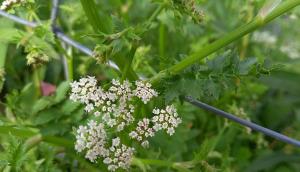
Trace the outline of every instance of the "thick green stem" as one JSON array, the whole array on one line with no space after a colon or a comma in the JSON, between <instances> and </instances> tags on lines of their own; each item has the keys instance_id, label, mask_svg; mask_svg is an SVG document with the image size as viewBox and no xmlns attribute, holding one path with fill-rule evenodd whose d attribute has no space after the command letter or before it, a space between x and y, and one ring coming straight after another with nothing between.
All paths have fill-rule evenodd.
<instances>
[{"instance_id":1,"label":"thick green stem","mask_svg":"<svg viewBox=\"0 0 300 172\"><path fill-rule=\"evenodd\" d=\"M164 4L160 4L159 6L154 12L148 19L146 23L150 23L153 22L163 9L164 9L165 5Z\"/></svg>"},{"instance_id":2,"label":"thick green stem","mask_svg":"<svg viewBox=\"0 0 300 172\"><path fill-rule=\"evenodd\" d=\"M67 50L68 49L65 43L59 42L57 39L56 41L58 46L57 47L62 53L63 55L61 56L65 59L63 59L64 69L66 73L66 79L71 82L71 80L72 82L74 78L73 63L73 59L72 52Z\"/></svg>"},{"instance_id":3,"label":"thick green stem","mask_svg":"<svg viewBox=\"0 0 300 172\"><path fill-rule=\"evenodd\" d=\"M264 25L281 15L295 7L299 5L300 5L300 0L287 0L282 3L275 9L269 13L264 16L260 15L256 17L250 22L249 23L244 25L229 33L218 40L212 43L205 46L189 56L180 62L171 67L167 69L162 71L158 74L149 80L153 83L153 84L160 81L162 79L168 77L168 76L177 74L188 67L220 49L226 46L236 40L259 28Z\"/></svg>"},{"instance_id":4,"label":"thick green stem","mask_svg":"<svg viewBox=\"0 0 300 172\"><path fill-rule=\"evenodd\" d=\"M165 69L166 65L166 60L167 62L165 55L165 29L166 31L165 26L163 23L160 23L159 32L159 36L158 43L159 47L157 48L159 48L160 64L160 68L161 70Z\"/></svg>"},{"instance_id":5,"label":"thick green stem","mask_svg":"<svg viewBox=\"0 0 300 172\"><path fill-rule=\"evenodd\" d=\"M248 48L250 35L245 35L242 40L241 45L240 54L240 58L243 59L245 58L247 51ZM253 1L249 1L247 10L247 14L245 19L247 23L251 21L253 18L253 14L254 10Z\"/></svg>"},{"instance_id":6,"label":"thick green stem","mask_svg":"<svg viewBox=\"0 0 300 172\"><path fill-rule=\"evenodd\" d=\"M99 6L97 6L96 1L92 0L80 0L82 6L85 13L87 17L89 22L93 28L95 32L99 33L100 32L107 33L111 33L113 29L112 26L112 22L109 16L104 13L103 10L104 9L99 9Z\"/></svg>"},{"instance_id":7,"label":"thick green stem","mask_svg":"<svg viewBox=\"0 0 300 172\"><path fill-rule=\"evenodd\" d=\"M185 170L183 171L188 171L188 169L194 168L197 163L198 162L193 161L177 162L173 162L164 160L152 159L143 159L135 157L134 157L132 161L132 165L134 165L140 167L141 169L145 169L145 165L151 165L155 166L162 167L172 168L177 170L180 171Z\"/></svg>"},{"instance_id":8,"label":"thick green stem","mask_svg":"<svg viewBox=\"0 0 300 172\"><path fill-rule=\"evenodd\" d=\"M132 63L137 47L134 43L133 46L132 46L128 56L128 59L124 67L122 74L122 81L123 81L128 78L128 77L130 70L133 71L132 67Z\"/></svg>"},{"instance_id":9,"label":"thick green stem","mask_svg":"<svg viewBox=\"0 0 300 172\"><path fill-rule=\"evenodd\" d=\"M167 167L171 167L173 166L173 162L161 160L155 159L142 159L134 157L133 160L133 164L138 164L138 162L139 162L146 165L151 165L160 166Z\"/></svg>"},{"instance_id":10,"label":"thick green stem","mask_svg":"<svg viewBox=\"0 0 300 172\"><path fill-rule=\"evenodd\" d=\"M71 57L65 57L67 56L63 57L66 58L68 71L68 81L71 81L69 82L73 81L73 57L69 56Z\"/></svg>"},{"instance_id":11,"label":"thick green stem","mask_svg":"<svg viewBox=\"0 0 300 172\"><path fill-rule=\"evenodd\" d=\"M26 140L25 145L26 145L26 149L27 151L39 144L42 140L42 135L38 134L38 135L31 137L30 138Z\"/></svg>"},{"instance_id":12,"label":"thick green stem","mask_svg":"<svg viewBox=\"0 0 300 172\"><path fill-rule=\"evenodd\" d=\"M41 83L39 73L39 67L34 67L33 76L33 81L35 88L36 92L36 96L38 97L41 96Z\"/></svg>"}]
</instances>

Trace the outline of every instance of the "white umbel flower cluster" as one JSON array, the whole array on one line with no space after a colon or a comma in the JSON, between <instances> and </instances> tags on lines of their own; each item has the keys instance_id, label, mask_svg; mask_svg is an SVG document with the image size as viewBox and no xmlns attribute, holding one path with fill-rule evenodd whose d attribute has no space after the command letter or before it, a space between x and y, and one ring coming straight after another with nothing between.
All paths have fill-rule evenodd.
<instances>
[{"instance_id":1,"label":"white umbel flower cluster","mask_svg":"<svg viewBox=\"0 0 300 172\"><path fill-rule=\"evenodd\" d=\"M154 136L156 132L160 131L161 130L165 130L170 136L174 134L175 132L175 128L182 122L180 117L179 118L176 110L174 106L170 105L172 106L167 106L166 109L159 109L155 108L152 113L156 115L154 116L153 116L151 120L146 118L145 118L138 122L138 125L135 130L129 133L129 137L136 140L140 142L142 146L146 148L147 147L149 146L149 142L147 139Z\"/></svg>"},{"instance_id":2,"label":"white umbel flower cluster","mask_svg":"<svg viewBox=\"0 0 300 172\"><path fill-rule=\"evenodd\" d=\"M152 113L156 115L152 117L152 121L154 125L153 128L155 131L164 130L171 136L172 135L175 133L175 129L182 121L180 117L179 118L176 109L172 104L171 106L167 106L166 109L154 109Z\"/></svg>"},{"instance_id":3,"label":"white umbel flower cluster","mask_svg":"<svg viewBox=\"0 0 300 172\"><path fill-rule=\"evenodd\" d=\"M104 157L108 155L108 151L105 147L107 136L104 127L105 126L101 123L97 124L97 122L93 120L89 121L87 126L80 126L77 130L75 148L77 152L81 152L87 149L85 157L91 161L91 162L95 162L96 159L100 156L100 157Z\"/></svg>"},{"instance_id":4,"label":"white umbel flower cluster","mask_svg":"<svg viewBox=\"0 0 300 172\"><path fill-rule=\"evenodd\" d=\"M178 116L176 110L173 106L167 106L166 109L154 109L153 112L154 116L151 118L144 118L135 122L135 116L134 118L136 100L139 100L146 104L154 97L158 96L158 94L155 90L151 88L151 84L141 81L136 81L134 85L127 81L112 80L110 87L103 88L97 85L97 81L95 77L88 76L80 79L71 83L71 90L70 99L76 102L82 103L85 107L86 112L94 115L93 119L88 122L86 126L79 126L76 133L76 138L75 149L79 152L85 153L85 158L89 159L92 162L98 162L100 158L107 166L109 171L115 171L119 169L123 169L127 170L129 168L135 149L122 143L119 137L115 137L117 135L124 134L119 132L125 132L129 139L137 140L144 148L149 146L149 137L153 137L157 131L165 129L168 134L172 135L181 120ZM135 130L131 131L127 130L134 126ZM163 120L154 120L157 118L162 119Z\"/></svg>"},{"instance_id":5,"label":"white umbel flower cluster","mask_svg":"<svg viewBox=\"0 0 300 172\"><path fill-rule=\"evenodd\" d=\"M118 168L127 169L129 168L133 155L134 151L134 148L128 147L120 142L120 138L116 138L112 140L112 145L109 149L109 154L102 162L108 165L108 170L113 171L117 170Z\"/></svg>"},{"instance_id":6,"label":"white umbel flower cluster","mask_svg":"<svg viewBox=\"0 0 300 172\"><path fill-rule=\"evenodd\" d=\"M155 133L154 132L153 128L149 126L151 121L149 119L145 118L144 118L136 124L139 126L137 126L135 131L130 132L129 135L130 138L135 139L140 142L141 142L141 145L146 148L147 147L149 146L149 141L146 139L149 137L153 137Z\"/></svg>"},{"instance_id":7,"label":"white umbel flower cluster","mask_svg":"<svg viewBox=\"0 0 300 172\"><path fill-rule=\"evenodd\" d=\"M132 115L134 111L134 106L130 103L133 96L140 98L145 104L153 97L159 95L155 90L151 88L151 84L147 83L144 84L143 81L136 81L136 89L132 89L132 84L127 81L121 82L117 80L112 80L112 86L106 91L100 87L97 86L97 80L93 77L89 76L85 78L82 78L78 81L71 83L72 92L70 96L71 100L85 104L85 110L88 112L93 112L95 116L100 116L102 113L102 119L105 123L107 125L111 127L117 126L117 131L119 132L123 130L125 126L131 124L134 120Z\"/></svg>"},{"instance_id":8,"label":"white umbel flower cluster","mask_svg":"<svg viewBox=\"0 0 300 172\"><path fill-rule=\"evenodd\" d=\"M23 3L27 0L6 0L4 1L3 1L0 7L1 10L6 10L10 8L14 5Z\"/></svg>"},{"instance_id":9,"label":"white umbel flower cluster","mask_svg":"<svg viewBox=\"0 0 300 172\"><path fill-rule=\"evenodd\" d=\"M158 93L153 89L151 89L151 84L149 83L145 83L142 81L136 81L135 83L137 87L135 91L134 92L134 93L137 97L141 98L144 103L144 104L148 104L146 103L149 102L152 98L153 97L159 96L158 95Z\"/></svg>"}]
</instances>

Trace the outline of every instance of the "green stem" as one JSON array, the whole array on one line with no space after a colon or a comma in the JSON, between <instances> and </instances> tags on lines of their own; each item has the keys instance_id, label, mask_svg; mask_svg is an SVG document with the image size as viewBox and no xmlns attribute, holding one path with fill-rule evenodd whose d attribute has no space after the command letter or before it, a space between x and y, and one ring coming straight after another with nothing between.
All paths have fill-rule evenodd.
<instances>
[{"instance_id":1,"label":"green stem","mask_svg":"<svg viewBox=\"0 0 300 172\"><path fill-rule=\"evenodd\" d=\"M149 18L146 23L151 24L149 23L153 22L163 9L164 9L165 5L164 4L160 4L159 6Z\"/></svg>"},{"instance_id":2,"label":"green stem","mask_svg":"<svg viewBox=\"0 0 300 172\"><path fill-rule=\"evenodd\" d=\"M188 67L204 58L222 48L226 46L236 40L261 27L281 15L295 7L299 5L300 5L300 0L286 0L275 9L269 13L264 16L259 15L255 17L252 21L247 24L244 25L229 33L218 40L200 49L183 60L171 67L167 69L162 71L152 78L150 80L153 84L171 75L175 75L177 74Z\"/></svg>"},{"instance_id":3,"label":"green stem","mask_svg":"<svg viewBox=\"0 0 300 172\"><path fill-rule=\"evenodd\" d=\"M132 164L139 164L141 163L145 165L152 165L164 167L171 167L173 166L173 162L166 161L162 160L152 159L142 159L134 157L132 161Z\"/></svg>"},{"instance_id":4,"label":"green stem","mask_svg":"<svg viewBox=\"0 0 300 172\"><path fill-rule=\"evenodd\" d=\"M105 33L111 33L113 29L112 26L112 22L109 16L104 13L103 10L104 9L99 9L99 7L94 0L80 0L82 6L88 20L91 25L96 33L102 32Z\"/></svg>"},{"instance_id":5,"label":"green stem","mask_svg":"<svg viewBox=\"0 0 300 172\"><path fill-rule=\"evenodd\" d=\"M135 44L133 44L130 51L128 56L128 60L125 65L122 73L122 81L126 80L129 74L130 69L131 70L133 71L132 67L132 63L137 47Z\"/></svg>"},{"instance_id":6,"label":"green stem","mask_svg":"<svg viewBox=\"0 0 300 172\"><path fill-rule=\"evenodd\" d=\"M73 81L74 78L73 77L74 73L73 75L73 57L69 56L71 57L68 57L64 56L65 59L66 57L68 72L68 81L71 81L69 82Z\"/></svg>"},{"instance_id":7,"label":"green stem","mask_svg":"<svg viewBox=\"0 0 300 172\"><path fill-rule=\"evenodd\" d=\"M26 138L31 137L37 134L38 132L32 130L26 129L17 128L12 126L0 126L0 134L11 134L19 137Z\"/></svg>"},{"instance_id":8,"label":"green stem","mask_svg":"<svg viewBox=\"0 0 300 172\"><path fill-rule=\"evenodd\" d=\"M71 82L71 80L72 82L74 78L73 65L73 58L72 53L67 52L66 48L67 48L65 44L57 40L56 39L57 46L58 44L57 48L62 52L62 55L63 57L66 62L66 67L64 63L64 70L67 70L67 80ZM65 69L66 68L68 69Z\"/></svg>"},{"instance_id":9,"label":"green stem","mask_svg":"<svg viewBox=\"0 0 300 172\"><path fill-rule=\"evenodd\" d=\"M249 37L250 37L249 35L245 35L242 40L240 52L240 58L243 59L245 58L247 51L249 43ZM254 8L253 3L252 1L249 1L247 11L246 18L245 18L247 23L251 21L253 18L253 12Z\"/></svg>"},{"instance_id":10,"label":"green stem","mask_svg":"<svg viewBox=\"0 0 300 172\"><path fill-rule=\"evenodd\" d=\"M30 138L26 140L25 145L26 145L26 149L27 151L29 150L40 143L42 141L42 137L39 133L38 135L31 137Z\"/></svg>"},{"instance_id":11,"label":"green stem","mask_svg":"<svg viewBox=\"0 0 300 172\"><path fill-rule=\"evenodd\" d=\"M160 23L159 32L159 38L158 42L159 48L160 64L160 68L161 70L165 69L166 65L165 50L165 25L162 23Z\"/></svg>"},{"instance_id":12,"label":"green stem","mask_svg":"<svg viewBox=\"0 0 300 172\"><path fill-rule=\"evenodd\" d=\"M188 171L188 169L195 167L195 166L197 163L193 161L177 162L173 162L164 160L152 159L143 159L135 157L134 157L132 161L132 165L139 166L141 168L145 168L145 165L151 165L155 166L162 167L172 168L180 171L185 170L183 171Z\"/></svg>"},{"instance_id":13,"label":"green stem","mask_svg":"<svg viewBox=\"0 0 300 172\"><path fill-rule=\"evenodd\" d=\"M7 53L9 43L7 42L0 42L0 93L2 90L5 79L5 64ZM14 23L12 21L5 19L0 19L0 22L5 24L5 26L9 28L13 28Z\"/></svg>"},{"instance_id":14,"label":"green stem","mask_svg":"<svg viewBox=\"0 0 300 172\"><path fill-rule=\"evenodd\" d=\"M39 67L34 67L33 76L33 80L36 91L36 95L37 97L41 96L41 83L39 73Z\"/></svg>"}]
</instances>

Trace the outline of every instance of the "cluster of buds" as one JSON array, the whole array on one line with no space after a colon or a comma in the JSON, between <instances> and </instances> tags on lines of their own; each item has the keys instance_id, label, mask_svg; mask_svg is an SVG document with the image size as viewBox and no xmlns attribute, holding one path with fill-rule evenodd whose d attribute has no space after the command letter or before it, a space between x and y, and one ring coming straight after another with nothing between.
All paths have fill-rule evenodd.
<instances>
[{"instance_id":1,"label":"cluster of buds","mask_svg":"<svg viewBox=\"0 0 300 172\"><path fill-rule=\"evenodd\" d=\"M37 51L34 50L32 51L29 53L28 53L26 57L27 61L27 65L37 66L41 66L41 65L46 63L49 62L50 59L49 56L44 53Z\"/></svg>"},{"instance_id":2,"label":"cluster of buds","mask_svg":"<svg viewBox=\"0 0 300 172\"><path fill-rule=\"evenodd\" d=\"M181 12L182 12L190 16L193 20L195 22L199 24L200 23L204 20L204 12L197 8L196 1L194 0L173 0L174 7Z\"/></svg>"},{"instance_id":3,"label":"cluster of buds","mask_svg":"<svg viewBox=\"0 0 300 172\"><path fill-rule=\"evenodd\" d=\"M96 61L100 64L106 63L108 61L108 57L112 50L111 46L107 45L98 45L94 48L93 52L92 57L96 59Z\"/></svg>"},{"instance_id":4,"label":"cluster of buds","mask_svg":"<svg viewBox=\"0 0 300 172\"><path fill-rule=\"evenodd\" d=\"M182 121L177 115L176 109L172 106L168 106L164 110L154 109L153 112L156 112L152 118L144 118L136 123L134 115L135 109L136 101L139 100L145 104L146 104L154 97L158 96L158 94L155 90L151 88L151 84L143 81L137 81L132 85L128 80L121 82L118 80L112 80L110 87L103 88L97 85L97 81L95 77L88 76L70 84L71 86L71 90L70 99L76 102L82 103L85 107L86 112L95 115L94 120L89 121L86 126L81 126L77 129L75 149L79 152L84 152L86 158L95 163L99 158L103 158L103 163L108 165L108 170L113 171L120 169L128 169L130 165L134 152L134 148L121 143L119 136L113 139L109 139L116 134L122 132L127 132L132 126L136 126L134 131L129 131L129 138L136 140L144 147L148 147L149 143L148 138L154 136L157 131L164 129L171 135L174 133L174 128ZM158 115L164 118L155 122L155 119ZM128 133L124 134L128 136Z\"/></svg>"},{"instance_id":5,"label":"cluster of buds","mask_svg":"<svg viewBox=\"0 0 300 172\"><path fill-rule=\"evenodd\" d=\"M17 4L20 4L25 2L25 0L6 0L4 1L3 1L0 7L1 10L7 10L11 8L13 6Z\"/></svg>"}]
</instances>

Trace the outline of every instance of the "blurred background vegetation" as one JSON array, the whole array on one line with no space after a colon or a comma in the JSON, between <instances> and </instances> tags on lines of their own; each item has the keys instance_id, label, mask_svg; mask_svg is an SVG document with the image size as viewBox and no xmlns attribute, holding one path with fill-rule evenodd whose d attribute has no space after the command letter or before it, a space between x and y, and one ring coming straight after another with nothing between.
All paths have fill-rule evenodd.
<instances>
[{"instance_id":1,"label":"blurred background vegetation","mask_svg":"<svg viewBox=\"0 0 300 172\"><path fill-rule=\"evenodd\" d=\"M79 42L94 50L96 58L91 58L72 48L60 43L51 31L49 20L52 1L32 0L24 5L16 7L8 12L32 21L41 21L42 25L34 29L22 26L2 17L0 19L0 69L1 85L0 126L15 126L33 132L38 131L44 135L74 140L73 128L84 122L87 118L81 106L68 100L68 81L71 77L66 78L64 64L71 61L73 65L73 78L77 79L82 76L93 75L103 82L120 76L116 72L102 63L110 59L119 63L127 63L131 47L136 47L131 68L141 77L150 78L161 70L171 66L200 48L218 39L223 35L252 20L264 4L265 0L194 0L96 0L96 8L102 18L101 32L89 21L82 5L85 1L63 0L60 5L57 23L65 33ZM298 148L280 142L204 111L198 109L182 101L181 95L190 95L236 115L300 140L300 36L299 32L300 20L300 8L298 7L252 33L216 52L186 70L181 74L162 82L155 87L161 91L161 103L175 102L184 122L172 138L162 134L152 139L150 149L137 149L136 157L148 160L136 160L131 171L265 171L279 172L300 171L300 152ZM27 139L17 137L12 134L4 134L1 128L0 145L0 171L104 171L103 167L90 163L82 158L72 148L64 148L40 141L38 135ZM152 20L150 16L162 3L166 7Z\"/></svg>"}]
</instances>

